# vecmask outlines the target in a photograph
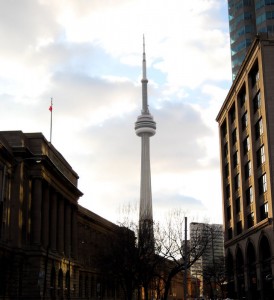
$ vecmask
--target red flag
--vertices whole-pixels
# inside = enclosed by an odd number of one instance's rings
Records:
[[[52,112],[52,108],[53,110],[52,105],[50,105],[49,110],[50,111]]]

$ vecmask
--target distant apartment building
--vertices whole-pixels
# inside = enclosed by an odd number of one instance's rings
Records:
[[[214,289],[211,296],[217,296],[217,293],[220,297],[222,292],[218,292],[218,288],[216,282],[214,282],[214,278],[213,269],[216,265],[224,264],[224,242],[223,225],[219,224],[213,224],[191,222],[190,225],[190,248],[192,243],[196,243],[197,237],[201,242],[201,247],[203,247],[203,240],[206,244],[206,248],[201,257],[192,265],[191,270],[191,274],[192,278],[196,278],[197,283],[196,286],[196,291],[193,295],[197,298],[206,294],[209,296],[210,292],[208,288],[208,282],[205,278],[205,272],[208,272],[210,268],[212,272],[212,278],[209,279],[212,281],[211,287]]]
[[[231,56],[233,79],[234,79],[241,65],[250,46],[254,40],[257,34],[264,32],[264,33],[268,32],[269,34],[274,33],[274,0],[228,0],[228,6],[229,26],[230,34]]]
[[[241,66],[216,119],[219,125],[223,202],[223,208],[225,239],[225,252],[227,264],[227,276],[229,297],[240,299],[274,299],[273,288],[274,262],[273,201],[274,183],[274,40],[266,34],[256,37],[249,49],[248,53]],[[256,8],[259,3],[267,3],[271,1],[254,1]]]

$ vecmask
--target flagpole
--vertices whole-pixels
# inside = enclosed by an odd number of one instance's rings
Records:
[[[51,114],[49,115],[51,115],[50,122],[50,144],[52,141],[52,114],[53,106],[52,97],[51,99],[51,104],[49,109]]]

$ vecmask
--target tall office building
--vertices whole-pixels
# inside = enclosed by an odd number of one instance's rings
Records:
[[[230,31],[231,58],[233,79],[234,79],[244,59],[248,49],[252,43],[257,34],[263,32],[274,33],[274,0],[228,0],[229,27]]]
[[[153,234],[153,222],[152,203],[151,182],[150,159],[150,137],[154,135],[156,131],[156,124],[152,116],[149,111],[148,106],[147,89],[147,85],[148,81],[146,77],[146,66],[145,43],[143,39],[143,58],[142,65],[143,77],[141,81],[142,83],[142,108],[141,115],[139,115],[135,124],[135,129],[136,133],[141,139],[141,184],[140,191],[139,230],[139,242],[146,243],[144,240],[153,242],[154,239]]]
[[[228,289],[230,298],[245,299],[274,299],[273,289],[274,285],[274,228],[273,224],[274,162],[274,66],[274,38],[270,39],[265,33],[255,38],[224,102],[217,117],[219,128],[220,140],[223,201],[223,209],[225,236],[225,251],[228,269]]]
[[[223,263],[224,251],[224,243],[223,224],[212,224],[192,222],[190,225],[190,246],[198,242],[196,240],[198,236],[200,240],[208,240],[207,246],[204,252],[200,258],[191,266],[191,274],[194,279],[201,284],[196,284],[195,298],[198,298],[202,296],[210,296],[211,292],[215,297],[221,297],[221,291],[218,291],[219,287],[215,282],[214,293],[208,289],[208,276],[213,274],[209,274],[214,267]],[[210,281],[214,281],[214,276],[210,276]]]

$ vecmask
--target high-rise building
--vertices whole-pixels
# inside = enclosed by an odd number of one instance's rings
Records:
[[[210,281],[213,282],[216,275],[213,271],[213,268],[220,265],[224,266],[224,243],[223,224],[212,224],[192,222],[190,224],[190,247],[192,247],[191,245],[197,243],[196,239],[198,238],[202,241],[207,241],[205,250],[199,258],[191,267],[191,276],[196,279],[199,283],[196,288],[195,294],[195,298],[198,298],[202,296],[206,296],[208,288],[208,276],[210,276]],[[216,297],[221,295],[221,292],[218,293],[218,286],[215,281],[214,291],[210,291],[214,294],[211,296]],[[217,274],[217,268],[216,271]]]
[[[150,158],[150,137],[154,135],[156,131],[156,124],[153,117],[150,113],[148,108],[147,85],[148,81],[146,75],[146,65],[145,44],[143,39],[143,52],[142,71],[143,71],[141,83],[142,83],[142,106],[141,115],[139,115],[135,124],[135,129],[136,133],[141,139],[141,176],[140,197],[139,220],[139,241],[149,240],[152,241],[154,240],[153,235],[153,221],[152,202],[151,181]]]
[[[229,298],[246,299],[274,299],[273,289],[274,277],[274,233],[273,220],[274,166],[274,75],[274,38],[269,38],[266,33],[255,38],[223,104],[217,117],[219,129],[223,200],[223,211],[225,235],[225,251],[227,262]]]
[[[248,49],[252,43],[257,34],[264,32],[273,33],[274,31],[274,0],[228,0],[229,28],[230,32],[231,57],[233,80],[237,74],[240,67],[244,59]]]

